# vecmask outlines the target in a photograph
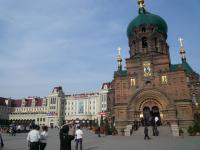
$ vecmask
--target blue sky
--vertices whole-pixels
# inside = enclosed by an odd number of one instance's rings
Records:
[[[113,73],[117,67],[116,59],[117,53],[117,47],[122,47],[122,54],[123,58],[128,58],[128,40],[126,34],[126,30],[129,23],[138,13],[137,0],[0,0],[0,96],[5,97],[20,98],[30,96],[47,96],[51,91],[54,86],[62,86],[66,94],[95,91],[99,89],[102,83],[113,80]],[[196,72],[200,73],[199,61],[200,51],[199,47],[200,23],[200,0],[187,1],[177,0],[170,1],[166,0],[145,0],[147,10],[164,18],[168,24],[169,31],[168,34],[168,43],[170,47],[171,59],[172,63],[180,63],[180,59],[178,37],[183,37],[186,50],[186,54],[187,60]]]

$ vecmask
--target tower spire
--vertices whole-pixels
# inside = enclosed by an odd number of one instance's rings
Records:
[[[117,59],[118,65],[118,71],[122,70],[122,62],[121,51],[122,49],[120,47],[117,49],[118,53]]]
[[[145,5],[144,4],[145,1],[143,0],[138,0],[138,4],[140,8],[144,8]]]
[[[179,38],[178,40],[180,43],[180,52],[182,60],[182,61],[185,60],[186,60],[185,52],[186,54],[185,49],[183,43],[183,38]]]

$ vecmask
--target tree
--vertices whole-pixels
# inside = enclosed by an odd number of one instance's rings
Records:
[[[195,134],[200,133],[200,114],[195,114],[194,117],[194,124],[191,128],[191,125],[188,129],[188,133],[191,135],[197,135]]]
[[[110,134],[110,126],[107,118],[105,118],[104,122],[105,120],[105,134]]]

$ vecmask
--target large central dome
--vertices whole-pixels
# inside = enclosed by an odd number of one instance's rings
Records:
[[[128,37],[132,36],[133,34],[134,36],[134,30],[138,27],[142,25],[152,25],[157,26],[157,31],[164,34],[167,38],[167,31],[168,29],[167,24],[164,19],[163,20],[160,16],[152,14],[146,11],[145,8],[139,8],[139,14],[136,18],[132,20],[128,27],[127,32]]]

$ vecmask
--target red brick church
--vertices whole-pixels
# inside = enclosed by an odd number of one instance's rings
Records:
[[[176,124],[181,127],[187,127],[193,123],[193,115],[200,110],[199,104],[200,102],[200,75],[194,71],[186,59],[184,46],[183,45],[183,41],[180,37],[180,44],[181,64],[171,64],[169,46],[167,42],[167,36],[168,26],[164,19],[157,15],[151,13],[147,11],[144,5],[144,0],[138,0],[139,8],[139,13],[137,17],[132,20],[128,26],[127,33],[130,52],[129,50],[130,57],[126,59],[126,67],[125,71],[122,66],[122,59],[120,53],[120,48],[117,60],[118,62],[118,69],[114,74],[114,78],[111,83],[111,89],[109,95],[111,106],[111,113],[115,121],[115,125],[118,130],[123,129],[128,125],[133,123],[134,120],[141,121],[147,124],[157,117],[159,120],[161,125],[172,124]]]

